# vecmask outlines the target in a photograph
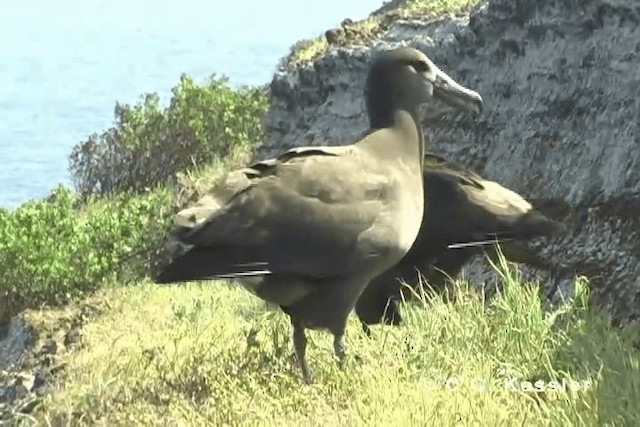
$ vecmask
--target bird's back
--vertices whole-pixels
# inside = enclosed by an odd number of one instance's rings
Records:
[[[319,278],[329,275],[351,274],[355,270],[371,270],[373,275],[398,261],[412,245],[420,223],[422,201],[407,194],[406,188],[412,172],[396,165],[392,159],[372,159],[369,152],[353,146],[298,148],[276,159],[267,160],[229,174],[225,180],[199,201],[175,215],[179,227],[178,238],[192,253],[203,252],[201,257],[210,256],[211,260],[196,279],[236,273],[248,274],[255,264],[261,266],[256,270],[280,274],[284,273]]]

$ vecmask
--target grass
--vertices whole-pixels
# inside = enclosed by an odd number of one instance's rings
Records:
[[[638,328],[613,329],[608,320],[589,305],[586,282],[578,282],[578,298],[554,308],[542,307],[536,284],[519,284],[516,273],[506,272],[500,293],[489,302],[461,282],[455,289],[455,303],[442,296],[429,294],[404,308],[406,325],[402,327],[376,327],[371,341],[364,336],[356,320],[351,317],[347,332],[348,362],[343,372],[335,364],[329,333],[309,332],[310,343],[307,354],[317,382],[311,386],[304,386],[291,349],[289,321],[283,313],[267,309],[262,302],[240,288],[217,282],[164,287],[145,282],[135,287],[106,288],[91,297],[102,307],[99,316],[82,328],[82,344],[64,355],[65,370],[35,415],[40,422],[56,425],[366,425],[454,424],[495,425],[640,425],[640,413],[634,408],[640,396],[639,356],[632,344],[638,337]],[[581,386],[579,390],[531,391],[526,386],[550,385],[553,380]]]
[[[201,197],[223,178],[226,174],[235,169],[250,165],[250,158],[253,153],[254,147],[247,144],[241,144],[231,148],[228,156],[217,158],[203,165],[199,165],[189,170],[177,173],[177,181],[176,192],[173,203],[176,208],[181,209],[185,207],[188,203]]]
[[[345,34],[346,45],[350,46],[365,45],[382,33],[389,24],[398,18],[405,19],[417,18],[426,19],[436,19],[444,15],[466,13],[484,1],[482,0],[406,0],[395,9],[389,10],[384,14],[373,14],[366,18],[349,25],[349,32]],[[324,35],[313,38],[302,41],[295,45],[288,59],[291,64],[300,65],[311,62],[325,53],[330,47]]]
[[[482,2],[482,0],[409,0],[402,8],[407,16],[436,17],[446,14],[457,14],[464,13],[469,11]]]

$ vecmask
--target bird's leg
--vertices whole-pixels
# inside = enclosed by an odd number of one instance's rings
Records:
[[[334,334],[334,349],[335,353],[338,358],[338,364],[340,368],[344,368],[345,356],[346,354],[344,340],[344,331]]]
[[[361,322],[361,325],[364,332],[368,338],[371,338],[371,330],[368,324]]]
[[[299,320],[292,317],[291,319],[293,328],[293,339],[296,356],[303,374],[303,378],[307,384],[311,384],[313,381],[313,376],[311,373],[306,360],[306,349],[307,341],[304,328]]]
[[[391,325],[400,325],[402,322],[402,318],[400,314],[398,302],[392,298],[388,299],[384,314],[384,323]]]
[[[563,279],[569,276],[576,274],[576,270],[575,266],[571,265],[562,264],[558,264],[551,270],[553,282],[549,288],[545,293],[546,299],[551,301],[558,290],[559,286]]]
[[[557,291],[559,287],[560,281],[563,279],[556,273],[558,272],[553,272],[552,278],[552,282],[550,287],[544,292],[544,296],[546,300],[551,301],[553,300],[553,298]]]

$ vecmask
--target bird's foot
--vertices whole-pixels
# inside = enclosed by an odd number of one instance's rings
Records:
[[[306,349],[307,341],[304,329],[300,322],[292,320],[293,329],[293,338],[295,351],[297,360],[302,371],[304,381],[308,384],[313,384],[313,375],[310,370],[307,363],[306,358]]]
[[[314,382],[314,376],[308,368],[307,366],[307,369],[302,368],[303,374],[303,378],[304,382],[308,385],[312,385]]]

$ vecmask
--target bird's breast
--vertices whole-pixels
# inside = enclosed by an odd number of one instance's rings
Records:
[[[376,235],[372,237],[381,242],[390,251],[390,258],[396,258],[395,263],[408,252],[416,239],[421,226],[424,206],[424,195],[422,187],[422,176],[411,170],[407,170],[389,185],[386,192],[388,196],[373,228]]]
[[[393,210],[394,214],[392,220],[396,226],[397,234],[397,245],[399,250],[405,253],[411,248],[418,234],[422,220],[424,206],[422,192],[418,195],[411,194],[411,196],[406,192],[399,198],[398,208]]]

